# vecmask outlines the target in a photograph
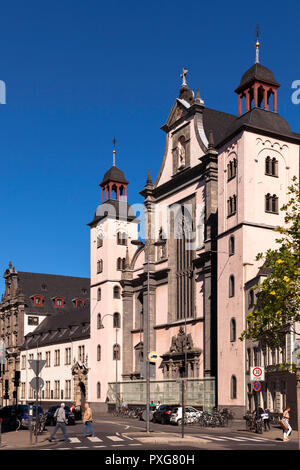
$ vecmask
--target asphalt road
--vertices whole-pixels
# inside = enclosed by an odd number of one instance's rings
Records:
[[[225,428],[205,428],[190,426],[186,427],[186,435],[191,435],[197,438],[197,446],[192,443],[187,445],[173,444],[152,444],[142,443],[135,437],[133,433],[140,433],[145,431],[145,424],[143,421],[121,418],[108,417],[98,418],[93,422],[93,426],[95,433],[95,438],[87,437],[83,438],[83,423],[78,423],[73,426],[68,426],[67,429],[71,442],[65,444],[62,433],[59,429],[53,442],[49,442],[45,440],[45,444],[39,447],[39,449],[48,450],[100,450],[111,451],[164,450],[168,450],[174,453],[184,450],[279,450],[297,450],[297,441],[282,442],[280,430],[272,429],[270,433],[266,432],[261,435],[245,431],[245,427],[242,425]],[[178,433],[178,438],[181,438],[181,428],[173,425],[162,425],[158,423],[150,423],[150,430],[155,433],[160,432],[167,433]],[[48,425],[47,429],[50,433],[53,428]],[[49,436],[46,432],[45,438]]]

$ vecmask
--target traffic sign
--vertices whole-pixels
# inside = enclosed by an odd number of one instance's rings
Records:
[[[159,359],[160,355],[157,352],[153,351],[149,353],[148,357],[150,362],[155,362]]]
[[[28,361],[30,366],[33,370],[36,376],[38,376],[42,369],[46,363],[46,360],[30,360]]]
[[[43,388],[44,384],[44,380],[42,378],[38,377],[34,377],[30,382],[30,384],[33,390],[37,391]]]
[[[264,367],[258,366],[260,367],[256,366],[250,368],[250,380],[253,381],[264,381],[265,379]]]
[[[258,392],[259,391],[261,390],[261,383],[257,381],[256,380],[253,384],[253,390]]]

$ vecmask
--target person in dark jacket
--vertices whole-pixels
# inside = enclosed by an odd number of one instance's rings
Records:
[[[69,438],[67,434],[66,427],[67,419],[66,421],[65,408],[64,410],[65,404],[61,402],[61,406],[57,408],[57,409],[54,415],[54,418],[56,418],[56,425],[49,438],[47,439],[51,442],[52,441],[54,436],[59,428],[62,430],[64,437],[65,442],[70,442]]]

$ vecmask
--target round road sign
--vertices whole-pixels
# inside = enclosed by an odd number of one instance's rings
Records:
[[[261,387],[261,383],[257,381],[256,380],[253,384],[253,389],[256,391],[260,391]]]
[[[262,369],[259,367],[255,367],[252,372],[255,377],[257,378],[261,377],[262,373]]]

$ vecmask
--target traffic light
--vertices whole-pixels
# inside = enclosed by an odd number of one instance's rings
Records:
[[[14,381],[14,385],[15,387],[19,387],[20,383],[20,371],[15,371]]]

